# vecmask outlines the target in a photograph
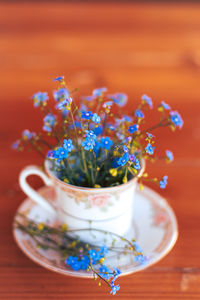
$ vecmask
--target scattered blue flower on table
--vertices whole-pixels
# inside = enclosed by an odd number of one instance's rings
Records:
[[[34,104],[35,107],[42,106],[46,105],[46,103],[49,98],[47,92],[39,92],[35,93],[32,97]]]
[[[59,88],[59,89],[54,91],[53,94],[55,100],[58,101],[64,100],[69,98],[70,96],[70,95],[69,91],[65,88]]]
[[[129,126],[128,130],[130,134],[131,132],[131,134],[137,132],[139,127],[139,125],[138,124],[134,124],[134,125]]]
[[[103,93],[107,92],[107,88],[105,87],[101,87],[103,88],[98,88],[93,90],[93,96],[98,97],[102,95]]]
[[[151,110],[153,107],[152,99],[148,96],[145,94],[141,97],[141,98],[143,102],[144,103],[148,104],[148,105],[150,108]]]
[[[180,115],[177,111],[171,111],[170,114],[170,118],[171,122],[176,126],[174,127],[179,127],[181,129],[183,125],[183,121]]]
[[[123,157],[120,157],[117,163],[118,163],[118,165],[122,167],[123,166],[128,162],[129,158],[129,154],[127,153],[125,153],[121,156]]]
[[[160,188],[164,189],[166,187],[167,183],[168,176],[164,176],[160,181]]]
[[[117,93],[113,95],[108,96],[115,102],[113,103],[115,103],[120,107],[122,107],[126,105],[128,98],[126,94],[122,93]]]
[[[107,150],[109,150],[113,144],[113,141],[108,137],[103,137],[100,139],[100,143],[101,147]]]
[[[93,115],[91,111],[86,111],[88,112],[83,111],[81,117],[83,119],[90,120],[91,119]]]
[[[71,152],[72,151],[74,147],[73,148],[72,140],[70,139],[66,140],[68,139],[64,139],[63,144],[63,148],[67,150],[69,152]]]
[[[145,149],[148,154],[152,155],[154,152],[155,147],[153,146],[149,143],[148,143]]]
[[[170,162],[174,160],[173,152],[169,150],[166,150],[166,156],[168,160],[169,162],[170,160]]]
[[[138,118],[144,118],[144,115],[142,111],[138,109],[137,109],[134,114],[136,114],[134,115]]]
[[[98,116],[95,112],[92,117],[92,121],[96,123],[96,124],[100,123],[101,119],[100,116]]]
[[[120,288],[120,286],[118,285],[114,286],[116,285],[112,284],[112,289],[110,293],[110,294],[115,295],[116,293]]]
[[[44,117],[44,121],[43,130],[49,132],[51,132],[53,127],[56,125],[56,117],[50,113],[48,114]]]

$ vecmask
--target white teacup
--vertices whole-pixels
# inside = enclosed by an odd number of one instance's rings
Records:
[[[89,228],[93,228],[115,233],[122,236],[127,232],[131,225],[132,217],[132,209],[137,181],[137,177],[132,179],[126,183],[115,187],[101,188],[89,188],[76,186],[68,184],[58,179],[50,169],[50,162],[45,160],[45,167],[46,175],[38,166],[29,166],[24,168],[20,174],[19,179],[20,186],[25,193],[25,194],[52,214],[56,215],[60,222],[67,224],[68,228],[74,229]],[[50,203],[29,185],[25,179],[30,175],[36,175],[41,177],[45,184],[55,188],[56,196],[55,204]],[[90,239],[85,233],[83,239],[89,242]],[[139,175],[143,173],[143,168],[142,168]]]

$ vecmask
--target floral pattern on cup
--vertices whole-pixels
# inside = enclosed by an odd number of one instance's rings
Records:
[[[111,198],[112,200],[112,196],[111,195],[107,193],[108,194],[100,194],[90,195],[88,198],[90,207],[92,208],[96,207],[103,208],[105,209],[108,205],[112,205]]]
[[[161,211],[157,213],[154,217],[154,225],[161,226],[166,224],[169,220],[169,218],[166,212],[165,211]]]

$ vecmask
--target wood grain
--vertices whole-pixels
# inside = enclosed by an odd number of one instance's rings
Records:
[[[123,4],[81,4],[47,3],[24,3],[0,4],[0,100],[1,106],[0,129],[1,168],[0,223],[1,236],[0,249],[0,300],[16,299],[109,299],[107,288],[98,288],[94,281],[83,279],[79,280],[55,274],[41,268],[25,257],[15,244],[12,235],[12,222],[15,211],[25,197],[17,183],[18,174],[21,168],[28,164],[39,164],[40,160],[36,155],[12,153],[10,146],[24,128],[39,130],[41,126],[40,115],[32,106],[30,96],[38,90],[51,92],[55,85],[52,80],[55,76],[64,74],[70,88],[79,87],[80,94],[89,94],[94,87],[106,85],[111,92],[118,91],[126,92],[129,96],[129,111],[133,107],[143,93],[151,94],[156,106],[162,99],[181,112],[185,122],[184,129],[173,134],[168,130],[155,134],[161,150],[172,149],[176,158],[174,164],[166,166],[161,162],[154,165],[150,174],[160,176],[168,172],[169,178],[168,188],[160,193],[167,198],[177,214],[180,234],[178,242],[170,254],[159,263],[145,271],[121,278],[121,289],[116,299],[155,300],[200,299],[200,204],[198,195],[200,168],[200,83],[200,5],[175,3],[165,4]],[[42,183],[33,179],[33,185],[38,188]]]

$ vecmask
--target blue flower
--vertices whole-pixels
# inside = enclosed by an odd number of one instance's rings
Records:
[[[53,94],[54,98],[56,101],[60,101],[66,99],[67,99],[71,96],[70,95],[69,91],[65,88],[59,88],[59,89],[54,91]]]
[[[144,115],[142,111],[138,109],[135,111],[135,116],[138,118],[144,118]]]
[[[111,269],[110,269],[105,265],[103,265],[99,267],[99,275],[104,278],[104,279],[109,280],[113,277],[113,273]]]
[[[86,130],[86,138],[89,138],[95,141],[96,139],[96,133],[95,135],[94,131],[90,130]]]
[[[98,116],[95,112],[92,117],[92,122],[93,120],[96,124],[100,123],[101,119],[100,116]]]
[[[62,111],[66,109],[66,110],[70,110],[70,106],[72,101],[72,98],[70,97],[67,99],[65,99],[57,104],[56,107],[57,109]]]
[[[55,151],[54,149],[54,158],[58,159],[60,161],[64,159],[68,156],[68,151],[62,147],[58,147]]]
[[[64,80],[64,76],[60,76],[58,77],[53,79],[53,81],[60,81]]]
[[[180,115],[177,111],[171,111],[170,114],[170,119],[171,121],[175,126],[180,128],[181,129],[183,125],[183,121]]]
[[[123,149],[125,153],[128,153],[129,151],[128,147],[125,145],[123,145]]]
[[[52,127],[54,127],[56,123],[56,118],[55,116],[51,114],[47,114],[44,118],[44,123],[43,130],[49,132],[53,131],[52,130]]]
[[[109,130],[114,131],[115,130],[115,126],[113,124],[109,123],[107,123],[106,126]]]
[[[112,288],[112,289],[110,293],[111,294],[115,295],[116,293],[120,288],[120,286],[118,285],[115,286],[113,283]]]
[[[173,153],[169,150],[166,150],[166,154],[168,161],[173,161],[174,159]]]
[[[80,261],[81,267],[82,270],[87,270],[89,265],[90,265],[90,260],[88,256],[84,255],[83,258],[82,256]]]
[[[98,156],[100,148],[101,148],[101,146],[100,142],[96,141],[94,146],[93,149],[94,152],[96,156]]]
[[[154,150],[156,148],[149,143],[148,144],[145,149],[146,149],[146,152],[151,155],[154,153]]]
[[[105,150],[109,150],[113,144],[113,141],[108,137],[102,137],[100,141],[101,147],[107,149]]]
[[[90,258],[91,259],[93,264],[97,263],[101,257],[100,258],[100,254],[99,251],[93,250],[95,249],[90,249],[88,252],[88,254]]]
[[[94,100],[95,98],[95,96],[91,95],[93,96],[85,96],[80,98],[83,100],[85,100],[89,102]]]
[[[143,102],[148,104],[150,108],[151,110],[153,106],[152,99],[150,97],[145,94],[141,97],[141,98]]]
[[[136,255],[134,258],[134,261],[136,262],[140,262],[138,263],[142,264],[146,263],[147,259],[143,254],[138,254],[140,255]]]
[[[161,106],[166,110],[170,110],[171,108],[168,104],[163,101],[162,101],[160,105]]]
[[[123,120],[128,122],[132,122],[132,117],[125,115],[123,115]]]
[[[88,137],[86,137],[86,139],[82,141],[82,146],[85,150],[90,151],[88,150],[93,150],[95,145],[95,140]]]
[[[146,132],[147,136],[147,139],[150,140],[154,137],[156,137],[150,133]]]
[[[160,188],[164,189],[166,187],[167,183],[168,176],[164,176],[160,181]]]
[[[144,251],[143,250],[138,243],[134,241],[135,242],[132,242],[133,245],[136,251],[140,253]]]
[[[129,157],[128,153],[124,153],[122,157],[121,156],[117,162],[119,166],[123,166],[128,162],[129,158]]]
[[[81,269],[81,263],[76,256],[69,256],[68,259],[65,260],[65,262],[68,266],[69,264],[73,270],[77,271]]]
[[[104,257],[108,252],[108,247],[106,246],[101,246],[100,249],[100,255]]]
[[[75,124],[76,128],[81,128],[79,129],[83,128],[81,126],[81,122],[75,121]]]
[[[111,109],[112,104],[113,106],[113,101],[106,101],[108,102],[104,102],[103,107],[109,109]]]
[[[113,95],[109,95],[109,96],[119,107],[123,107],[127,102],[128,97],[127,96],[126,94],[122,93],[117,93]]]
[[[81,117],[83,119],[90,120],[93,115],[91,111],[86,112],[84,111],[83,110]]]
[[[140,164],[139,159],[136,158],[135,160],[134,169],[138,170],[142,169],[141,168]]]
[[[73,148],[72,140],[70,139],[66,140],[68,139],[64,139],[63,144],[64,149],[65,149],[69,152],[71,152],[72,151],[74,147]]]
[[[86,105],[82,103],[81,102],[80,110],[79,108],[80,112],[86,112],[88,109]]]
[[[118,269],[116,268],[112,268],[114,269],[114,278],[112,279],[112,283],[110,284],[114,284],[114,281],[118,278],[121,273],[122,272]]]
[[[49,150],[47,154],[47,158],[54,159],[54,154],[55,150]]]
[[[130,156],[129,154],[129,159],[131,162],[135,162],[136,158],[135,155],[131,154]]]
[[[95,127],[93,130],[95,134],[95,135],[99,136],[98,135],[102,134],[103,130],[103,128],[100,124],[100,126]]]
[[[128,130],[131,134],[137,132],[139,127],[139,125],[137,124],[133,124],[135,125],[129,126]]]
[[[102,95],[102,93],[107,92],[107,88],[105,87],[101,88],[98,88],[94,90],[93,91],[93,96],[98,97]]]
[[[30,132],[30,131],[26,129],[26,131],[25,129],[22,133],[22,138],[26,140],[30,140],[31,138],[36,136],[36,133],[32,132]]]
[[[45,92],[38,92],[36,93],[32,96],[34,104],[35,107],[42,106],[46,104],[46,102],[49,98],[47,93]]]
[[[14,149],[18,149],[19,145],[20,145],[20,141],[18,140],[12,144],[11,148]]]

